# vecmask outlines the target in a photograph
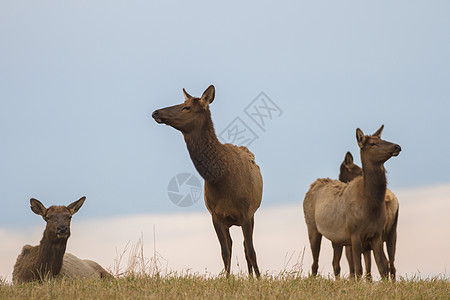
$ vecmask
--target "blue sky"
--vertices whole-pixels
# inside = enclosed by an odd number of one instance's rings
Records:
[[[450,93],[450,25],[448,1],[383,1],[375,3],[356,1],[292,1],[278,2],[268,1],[213,3],[205,1],[43,1],[1,1],[0,9],[0,197],[3,207],[0,213],[0,227],[16,228],[42,222],[29,209],[29,197],[36,197],[46,204],[68,204],[84,195],[88,198],[77,218],[93,218],[141,213],[205,211],[202,201],[189,208],[176,207],[168,198],[167,186],[172,177],[183,172],[196,173],[180,133],[169,127],[156,124],[150,117],[152,110],[183,102],[182,87],[197,97],[212,83],[216,88],[216,100],[210,105],[217,133],[226,127],[239,116],[260,137],[249,146],[262,170],[264,181],[263,207],[298,202],[301,217],[300,203],[310,183],[319,177],[337,177],[338,169],[346,151],[350,150],[359,164],[359,157],[354,131],[358,127],[370,134],[385,123],[383,138],[402,145],[402,153],[386,163],[391,190],[450,183],[449,129]],[[263,91],[284,113],[270,122],[265,132],[253,124],[243,110]]]

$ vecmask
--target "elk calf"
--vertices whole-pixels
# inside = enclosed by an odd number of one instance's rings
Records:
[[[23,283],[36,280],[42,280],[49,277],[54,277],[59,275],[71,277],[77,276],[82,277],[94,276],[95,277],[110,277],[111,275],[96,262],[88,260],[82,260],[71,254],[65,252],[68,238],[70,237],[70,222],[72,217],[81,207],[85,200],[85,196],[67,206],[52,206],[47,208],[38,200],[34,198],[30,199],[31,209],[34,213],[40,215],[47,223],[43,236],[38,246],[25,245],[15,264],[13,272],[13,283]]]

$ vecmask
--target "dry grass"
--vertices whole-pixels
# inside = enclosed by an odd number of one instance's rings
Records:
[[[167,267],[163,268],[163,259],[155,249],[151,259],[145,258],[143,251],[143,243],[142,238],[136,244],[126,248],[117,258],[115,269],[110,271],[115,275],[115,279],[96,279],[88,278],[78,279],[60,278],[48,280],[42,283],[37,282],[19,285],[12,285],[0,279],[0,299],[176,299],[245,299],[249,298],[288,299],[420,299],[449,299],[449,277],[445,275],[432,278],[422,279],[418,277],[412,278],[401,278],[395,283],[387,281],[369,282],[362,280],[337,280],[321,277],[313,278],[302,275],[301,260],[293,269],[284,271],[277,275],[264,274],[260,280],[250,279],[245,274],[233,275],[228,278],[222,275],[200,274],[168,272]],[[126,252],[129,252],[127,266],[122,268]]]
[[[84,279],[56,279],[47,281],[43,283],[32,283],[21,285],[3,285],[0,289],[0,299],[140,299],[144,298],[153,299],[193,298],[198,299],[244,299],[248,298],[291,299],[313,298],[322,299],[386,299],[449,299],[449,278],[417,279],[401,279],[395,283],[389,282],[379,282],[371,283],[363,281],[347,280],[336,280],[321,278],[307,278],[284,276],[265,276],[260,280],[254,280],[241,276],[232,276],[228,279],[222,276],[214,277],[184,274],[184,275],[173,274],[169,276],[129,275],[124,277],[108,280]]]

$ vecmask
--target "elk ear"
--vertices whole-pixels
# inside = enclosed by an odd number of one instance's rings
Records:
[[[31,198],[30,201],[31,209],[35,214],[40,215],[43,217],[45,217],[47,210],[43,204],[38,200],[34,198]]]
[[[78,200],[72,203],[68,206],[67,207],[72,215],[73,215],[80,209],[84,202],[86,198],[86,197],[83,196]]]
[[[202,106],[206,108],[208,105],[212,103],[215,97],[215,87],[212,85],[210,85],[204,92],[200,100],[199,101]]]
[[[384,125],[380,125],[382,126],[372,135],[375,136],[381,137],[382,132],[384,128]]]
[[[344,165],[349,166],[351,166],[353,163],[353,157],[351,153],[349,152],[347,152],[345,156],[344,163]]]
[[[365,140],[365,138],[364,134],[361,129],[357,128],[356,133],[356,137],[358,145],[361,148],[363,148]]]
[[[192,98],[192,96],[186,92],[186,91],[183,87],[183,93],[186,101],[187,100],[189,99]]]

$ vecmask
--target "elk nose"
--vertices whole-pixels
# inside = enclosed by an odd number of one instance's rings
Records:
[[[394,148],[396,151],[400,152],[401,150],[401,146],[399,145],[395,145]]]
[[[67,226],[63,225],[59,225],[58,227],[57,225],[57,229],[58,233],[67,233],[67,228],[68,230]]]
[[[152,113],[152,117],[154,118],[160,113],[158,112],[160,111],[156,110]]]

